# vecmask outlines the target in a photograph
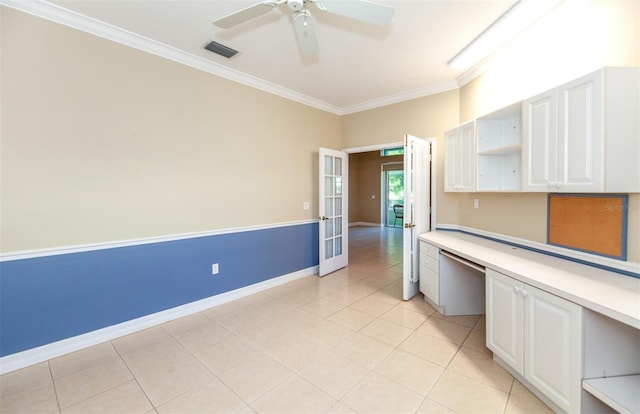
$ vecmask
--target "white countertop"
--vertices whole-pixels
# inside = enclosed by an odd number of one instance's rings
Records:
[[[459,232],[445,231],[434,231],[420,235],[419,239],[430,243],[457,255],[541,289],[633,327],[640,330],[640,279],[605,270],[518,247]]]

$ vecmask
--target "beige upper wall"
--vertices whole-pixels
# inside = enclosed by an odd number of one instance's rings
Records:
[[[317,216],[317,147],[349,148],[399,142],[405,134],[438,138],[438,184],[436,213],[438,223],[464,225],[542,242],[546,239],[546,194],[455,194],[443,192],[443,132],[465,120],[481,115],[604,65],[640,65],[640,2],[634,1],[597,1],[573,20],[575,26],[563,28],[534,41],[524,53],[503,62],[481,77],[457,90],[341,117],[319,111],[126,47],[1,7],[0,52],[2,195],[0,203],[2,252],[180,233],[311,218]],[[629,213],[629,260],[640,261],[640,195],[632,195]],[[472,210],[472,198],[481,198],[481,210]],[[312,210],[303,211],[302,201],[311,201]],[[292,162],[286,165],[278,161],[285,157]]]
[[[317,159],[319,146],[340,149],[340,117],[317,110],[150,54],[0,6],[2,111],[0,128],[1,162],[1,250],[5,252],[157,236],[311,219],[317,217]],[[302,210],[304,201],[311,202],[312,210]]]

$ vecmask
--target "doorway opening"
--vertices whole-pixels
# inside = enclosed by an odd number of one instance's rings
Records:
[[[418,235],[434,228],[435,216],[432,206],[435,201],[435,160],[432,155],[436,152],[436,138],[421,139],[407,134],[402,145],[403,155],[393,154],[400,159],[380,159],[388,157],[381,150],[400,147],[400,145],[386,145],[346,149],[342,151],[348,156],[349,174],[347,181],[354,183],[348,195],[349,203],[348,226],[378,226],[378,232],[401,232],[403,241],[402,246],[402,283],[403,299],[407,300],[417,294],[419,275],[417,263]],[[403,170],[402,177],[390,167],[384,168],[382,164],[402,163]],[[356,165],[361,163],[363,170],[369,171],[367,180],[362,173],[362,177]],[[395,193],[399,188],[402,181],[402,199]],[[402,215],[402,224],[397,219],[397,214]],[[392,212],[395,204],[397,213]]]
[[[383,222],[385,227],[395,227],[402,226],[404,207],[404,173],[402,164],[395,163],[391,164],[383,164],[382,178],[383,196],[382,204]]]

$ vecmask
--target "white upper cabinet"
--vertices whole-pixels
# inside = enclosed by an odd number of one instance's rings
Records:
[[[445,191],[456,192],[473,192],[475,188],[475,121],[471,121],[445,132]]]
[[[640,132],[638,117],[640,94],[639,84],[640,68],[606,68],[524,101],[523,114],[523,191],[544,192],[640,192]]]
[[[523,190],[528,191],[552,191],[553,183],[557,183],[557,120],[557,91],[552,90],[525,101],[523,115],[523,165],[524,177]]]

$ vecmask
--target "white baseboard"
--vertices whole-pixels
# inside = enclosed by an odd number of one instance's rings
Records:
[[[379,223],[365,222],[350,222],[349,225],[349,227],[363,226],[368,227],[383,227],[383,224]]]
[[[318,265],[237,289],[194,302],[94,331],[41,346],[13,354],[0,358],[0,375],[10,372],[92,346],[183,317],[238,299],[302,278],[318,274]]]

